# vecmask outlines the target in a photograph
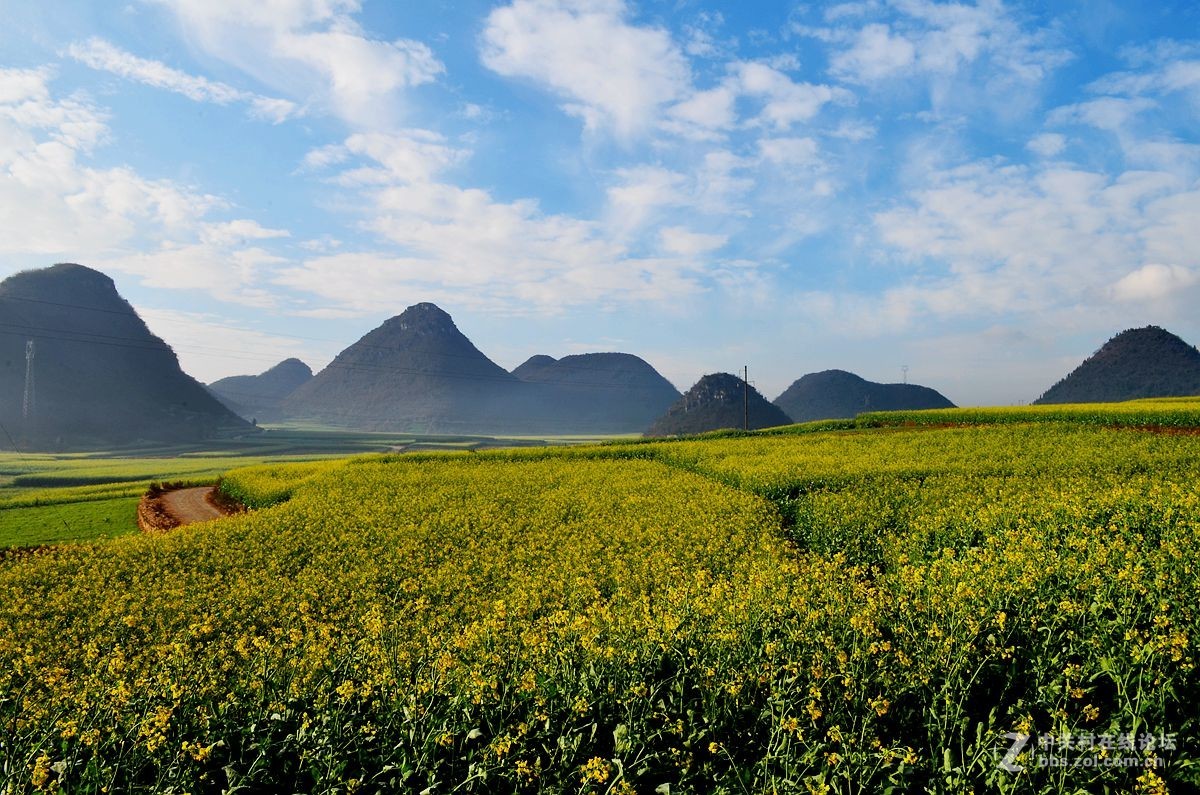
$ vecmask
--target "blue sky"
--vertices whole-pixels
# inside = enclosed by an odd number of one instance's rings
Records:
[[[964,405],[1028,402],[1123,328],[1155,323],[1200,342],[1200,8],[1193,3],[754,3],[534,0],[409,3],[362,0],[139,0],[121,3],[0,1],[0,276],[72,260],[106,271],[193,375],[204,380],[261,370],[289,355],[318,367],[379,322],[420,300],[438,302],[484,352],[509,369],[531,355],[618,349],[642,355],[682,389],[707,372],[751,368],[751,379],[771,399],[803,373],[837,367],[883,382],[909,375]]]

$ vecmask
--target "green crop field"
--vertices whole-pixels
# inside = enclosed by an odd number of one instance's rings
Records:
[[[358,453],[411,450],[415,452],[479,450],[502,446],[546,446],[594,441],[594,437],[518,438],[415,436],[292,426],[272,428],[257,436],[214,443],[211,449],[160,446],[101,452],[56,454],[0,452],[0,549],[103,539],[137,531],[132,506],[152,482],[202,485],[215,482],[224,472],[234,468],[292,461],[318,460]]]
[[[136,530],[136,514],[139,497],[131,496],[75,502],[67,502],[36,506],[4,508],[0,513],[0,544],[9,547],[29,547],[83,540],[99,540],[119,536]]]
[[[1200,604],[1200,451],[1194,402],[1127,405],[986,411],[927,420],[924,413],[683,440],[472,452],[422,452],[291,463],[256,458],[224,474],[223,489],[256,509],[240,516],[166,533],[59,546],[0,560],[0,779],[11,792],[547,792],[620,793],[997,792],[1191,792],[1200,786]]]

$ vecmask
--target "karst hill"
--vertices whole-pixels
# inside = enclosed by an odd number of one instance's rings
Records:
[[[89,449],[149,442],[188,442],[248,432],[252,427],[227,409],[198,382],[183,372],[173,350],[149,330],[132,306],[119,295],[112,279],[102,273],[76,264],[60,264],[48,268],[17,273],[0,283],[0,421],[19,444],[30,449]]]

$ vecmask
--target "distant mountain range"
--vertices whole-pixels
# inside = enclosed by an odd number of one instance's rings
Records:
[[[705,376],[683,395],[642,358],[625,353],[588,353],[562,357],[535,355],[510,372],[489,359],[458,329],[448,314],[430,302],[413,305],[349,346],[316,376],[304,362],[290,358],[260,374],[223,378],[206,388],[182,372],[173,350],[151,332],[106,275],[80,265],[64,264],[20,273],[0,282],[0,423],[23,449],[91,449],[147,442],[189,442],[252,432],[249,422],[308,421],[329,425],[410,433],[499,435],[620,434],[677,435],[744,426],[745,384],[726,372]],[[1161,328],[1153,326],[1121,332],[1035,402],[1042,403],[1118,401],[1142,397],[1200,395],[1200,351]],[[757,428],[821,419],[851,417],[866,411],[949,407],[954,405],[937,391],[919,385],[873,383],[845,371],[830,370],[801,377],[771,404],[752,388],[748,391],[750,427]]]
[[[718,429],[746,427],[747,411],[749,429],[756,429],[792,424],[790,417],[777,406],[769,402],[756,390],[742,379],[727,373],[717,373],[704,376],[694,385],[645,431],[645,436],[658,437],[694,434]]]
[[[774,402],[796,422],[804,422],[826,419],[852,418],[863,412],[949,408],[955,405],[938,392],[930,388],[913,384],[885,384],[868,381],[854,374],[841,370],[828,370],[805,375],[791,384]]]
[[[545,355],[535,355],[513,370],[512,374],[524,382],[541,385],[550,391],[553,404],[569,410],[571,424],[581,428],[619,428],[624,432],[637,432],[648,426],[665,408],[680,397],[680,393],[672,384],[645,361],[631,354],[606,352],[570,355],[557,360]],[[558,422],[567,422],[568,417],[564,416]]]
[[[289,395],[281,404],[285,417],[358,428],[426,433],[529,434],[617,434],[639,432],[679,395],[672,385],[639,357],[621,353],[582,354],[557,360],[537,355],[510,373],[490,360],[458,330],[450,316],[433,304],[421,302],[389,320],[340,353],[329,366]]]
[[[244,418],[264,422],[275,422],[283,419],[283,400],[314,377],[311,368],[299,359],[289,358],[258,375],[242,375],[223,378],[208,385],[209,390],[230,409]]]
[[[112,280],[100,272],[75,264],[60,264],[53,267],[19,273],[0,282],[0,423],[25,449],[91,449],[145,442],[189,442],[250,432],[252,427],[225,407],[198,382],[183,372],[172,349],[150,331],[132,307],[119,295]]]
[[[1114,402],[1141,398],[1200,395],[1200,352],[1177,336],[1156,325],[1123,331],[1112,338],[1068,375],[1050,388],[1033,403],[1042,404],[1096,402]]]
[[[421,303],[390,319],[338,354],[326,368],[290,395],[283,404],[288,418],[369,429],[430,433],[461,433],[512,430],[514,413],[520,413],[520,380],[487,358],[456,327],[449,315],[431,303]]]

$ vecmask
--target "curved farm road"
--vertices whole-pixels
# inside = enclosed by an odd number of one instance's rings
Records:
[[[161,498],[164,509],[181,525],[212,520],[227,515],[209,500],[215,489],[210,486],[199,487],[174,490],[164,493]]]

